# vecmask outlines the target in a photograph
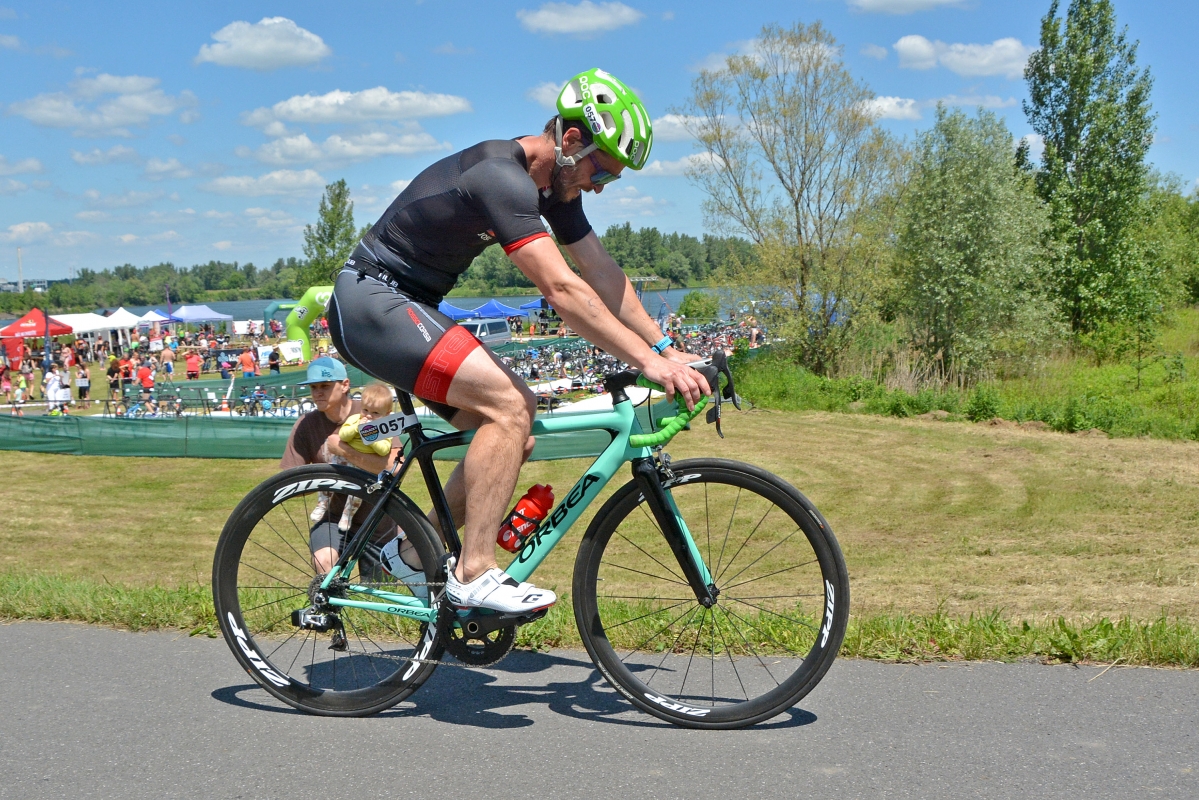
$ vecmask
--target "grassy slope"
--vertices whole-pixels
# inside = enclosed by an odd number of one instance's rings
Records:
[[[851,652],[882,657],[935,656],[951,653],[1002,658],[1046,651],[1100,657],[1115,652],[1140,661],[1199,664],[1199,530],[1199,445],[1190,442],[1082,437],[986,426],[839,414],[750,412],[728,417],[724,443],[706,425],[677,439],[674,457],[720,454],[758,463],[792,481],[820,507],[839,536],[850,568],[855,623],[848,647]],[[273,462],[76,457],[4,453],[1,497],[11,512],[0,538],[0,616],[83,619],[126,625],[211,628],[206,592],[213,548],[225,518],[240,496],[275,469]],[[563,492],[586,465],[581,461],[540,462],[526,467],[519,486],[549,481]],[[537,573],[544,584],[569,590],[573,547],[587,520]],[[526,643],[573,643],[569,610],[525,631]],[[1100,617],[1134,621],[1123,633],[1105,628]],[[1078,644],[1056,626],[1059,616],[1067,619]],[[1164,614],[1171,621],[1155,635],[1150,624]]]

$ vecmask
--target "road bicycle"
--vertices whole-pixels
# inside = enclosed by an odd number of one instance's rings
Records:
[[[585,434],[602,438],[607,445],[505,568],[516,581],[527,580],[627,462],[634,477],[611,493],[592,517],[575,558],[570,598],[581,641],[602,676],[637,708],[677,725],[698,728],[737,728],[766,720],[790,708],[814,688],[831,666],[842,642],[849,613],[848,574],[829,523],[794,486],[758,467],[719,457],[671,461],[663,447],[705,408],[720,432],[721,400],[738,400],[722,352],[703,368],[715,392],[694,407],[658,420],[661,429],[645,432],[626,391],[633,385],[659,389],[634,370],[606,376],[612,410],[555,414],[534,420],[534,435]],[[428,678],[447,651],[465,666],[491,665],[513,648],[516,628],[546,614],[511,615],[453,608],[444,598],[445,575],[462,547],[433,460],[438,451],[468,444],[471,431],[427,437],[408,395],[399,393],[401,411],[361,428],[364,437],[399,434],[406,440],[403,463],[376,476],[348,466],[314,465],[286,470],[263,482],[241,501],[224,527],[213,561],[214,606],[226,642],[246,671],[273,696],[299,709],[320,715],[359,716],[383,711],[411,695]],[[336,563],[326,575],[315,572],[310,550],[311,513],[320,490],[335,493],[329,519],[338,519],[337,499],[352,496],[364,501]],[[424,575],[420,585],[395,581],[380,565],[380,552],[401,530],[416,550]],[[444,540],[400,486],[414,465],[423,476]]]

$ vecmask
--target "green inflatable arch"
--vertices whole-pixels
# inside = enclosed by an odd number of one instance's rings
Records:
[[[311,361],[312,355],[309,334],[309,326],[325,310],[333,291],[334,286],[315,286],[308,289],[288,314],[285,323],[287,338],[302,342],[303,361]]]

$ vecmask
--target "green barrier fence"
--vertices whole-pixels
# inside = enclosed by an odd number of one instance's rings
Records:
[[[143,457],[250,458],[278,459],[282,455],[294,420],[264,417],[228,418],[205,416],[159,419],[136,419],[70,416],[60,417],[22,417],[0,416],[0,450],[79,455]],[[597,456],[611,440],[607,433],[596,431],[558,434],[538,437],[531,460],[552,460]],[[674,402],[654,405],[654,419],[675,415]],[[441,451],[437,457],[443,460],[460,460],[466,448],[452,448]],[[426,423],[430,436],[440,430],[449,431],[449,425],[432,420]],[[643,406],[637,410],[643,426],[648,430],[648,409]]]

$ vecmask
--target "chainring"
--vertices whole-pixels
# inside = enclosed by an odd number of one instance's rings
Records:
[[[496,663],[505,657],[511,650],[515,643],[515,625],[499,628],[488,633],[480,634],[478,638],[467,638],[467,633],[459,625],[446,625],[444,635],[445,649],[458,660],[467,666],[488,666]]]

